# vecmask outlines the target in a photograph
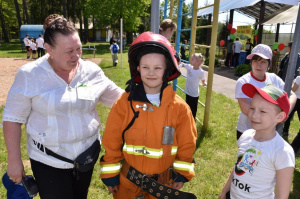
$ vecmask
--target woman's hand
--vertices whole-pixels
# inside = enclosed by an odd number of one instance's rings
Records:
[[[21,183],[22,179],[22,177],[25,177],[25,173],[23,164],[21,159],[17,160],[8,159],[7,174],[12,181],[16,183]]]

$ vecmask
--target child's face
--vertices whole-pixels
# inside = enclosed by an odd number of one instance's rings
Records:
[[[248,114],[248,115],[252,128],[259,132],[265,133],[274,131],[277,124],[281,122],[282,122],[285,117],[285,112],[281,111],[280,107],[276,105],[269,102],[263,98],[257,93],[253,96],[253,97]]]
[[[137,69],[140,73],[142,82],[143,82],[144,88],[147,94],[155,94],[160,92],[163,81],[164,71],[165,73],[166,67],[166,63],[165,56],[161,54],[153,53],[149,54],[147,54],[143,56],[140,60],[139,67],[138,65]]]
[[[268,69],[269,63],[267,59],[264,59],[263,58],[256,60],[252,60],[251,62],[252,72],[255,77],[257,77],[264,76],[265,74]]]
[[[190,63],[192,66],[196,66],[196,67],[201,65],[202,63],[202,62],[201,58],[194,56],[193,55],[191,61],[190,59]]]

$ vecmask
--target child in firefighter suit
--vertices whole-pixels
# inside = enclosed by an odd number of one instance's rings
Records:
[[[196,198],[194,194],[185,192],[179,190],[185,182],[189,181],[195,176],[193,155],[195,148],[197,134],[194,119],[189,107],[182,98],[179,97],[168,82],[176,78],[180,75],[178,68],[178,57],[175,51],[167,39],[161,35],[148,32],[140,34],[132,44],[128,51],[131,79],[128,83],[129,85],[124,93],[114,105],[108,117],[102,142],[106,152],[100,161],[101,169],[101,176],[102,180],[116,199],[151,198]]]

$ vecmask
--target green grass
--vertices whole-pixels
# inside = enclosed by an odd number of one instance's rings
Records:
[[[217,198],[223,187],[235,162],[237,149],[236,144],[236,132],[235,128],[240,110],[237,102],[221,94],[217,94],[212,92],[209,125],[209,130],[205,133],[201,131],[202,127],[200,123],[197,123],[198,134],[197,147],[194,156],[196,163],[195,171],[197,176],[189,182],[185,184],[183,190],[195,193],[199,199],[208,199]],[[117,67],[113,67],[110,53],[108,49],[109,45],[106,43],[95,43],[97,50],[96,57],[102,59],[100,66],[108,77],[121,87],[126,88],[125,82],[130,78],[127,59],[127,47],[123,56],[123,68],[120,68],[120,62]],[[96,164],[93,175],[88,198],[96,199],[108,199],[112,198],[103,184],[100,179],[100,165]],[[300,198],[300,153],[297,154],[296,161],[296,167],[293,180],[290,197],[292,199]],[[5,172],[7,165],[7,156],[3,136],[0,136],[0,177]],[[98,104],[97,109],[104,129],[108,114],[110,109],[100,104]],[[299,129],[299,122],[296,115],[294,119],[291,123],[290,134],[288,141],[292,141]],[[22,141],[21,140],[22,149],[22,157],[24,161],[28,163],[28,156],[26,154],[26,134],[23,128]],[[16,47],[8,45],[7,48],[9,52],[2,52],[2,48],[3,44],[0,49],[0,57],[7,57]],[[200,101],[205,102],[206,89],[200,86]],[[200,104],[198,107],[197,117],[203,120],[204,109]],[[0,198],[5,198],[6,191],[4,187],[0,185]],[[178,80],[178,85],[184,89],[185,80],[182,76]],[[28,174],[31,174],[29,164],[24,168]],[[178,90],[177,93],[185,100],[185,94]],[[93,57],[92,53],[87,52],[84,57],[88,56]],[[0,116],[2,119],[3,110],[3,106],[0,109]],[[22,57],[23,54],[20,52],[15,55]],[[0,133],[3,133],[3,129],[0,127]],[[104,151],[103,149],[100,155],[103,155]]]

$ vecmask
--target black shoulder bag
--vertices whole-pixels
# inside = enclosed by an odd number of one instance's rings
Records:
[[[60,160],[73,164],[75,169],[80,172],[86,172],[92,169],[96,162],[99,156],[100,151],[101,149],[100,142],[97,138],[96,141],[86,150],[82,153],[74,160],[69,159],[58,154],[45,147],[41,144],[33,140],[34,144],[42,151],[46,153],[46,154],[54,157]]]

